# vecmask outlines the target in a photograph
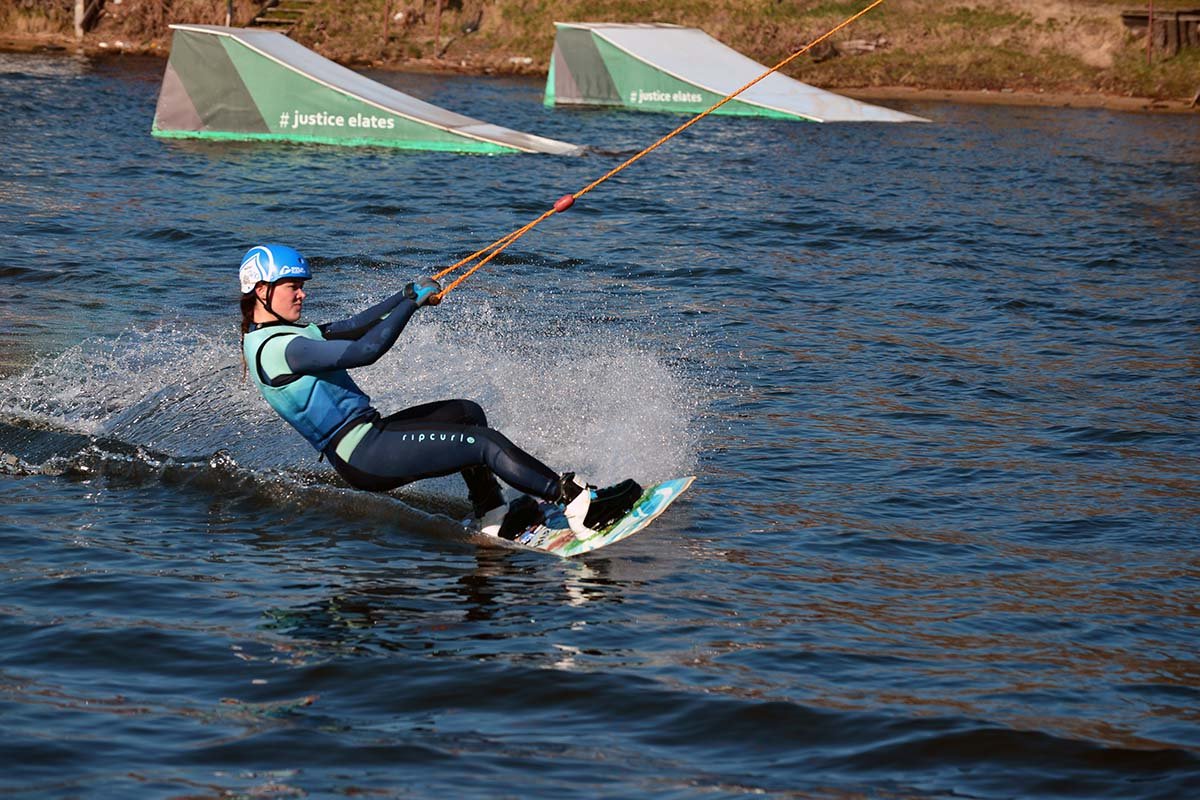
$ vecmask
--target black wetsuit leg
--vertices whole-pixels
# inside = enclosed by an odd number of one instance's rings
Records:
[[[503,435],[487,426],[486,417],[480,405],[468,400],[448,400],[416,406],[376,420],[355,448],[348,462],[338,457],[333,447],[327,448],[326,455],[342,477],[357,488],[372,491],[386,491],[417,480],[461,473],[466,481],[470,498],[477,515],[502,504],[503,498],[496,476],[520,491],[548,500],[557,499],[559,477],[554,471],[516,446]]]

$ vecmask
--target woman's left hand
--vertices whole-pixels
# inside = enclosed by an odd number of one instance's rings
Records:
[[[442,288],[436,280],[427,277],[408,284],[403,289],[405,296],[414,301],[418,306],[429,305],[437,305],[440,301],[440,293]]]

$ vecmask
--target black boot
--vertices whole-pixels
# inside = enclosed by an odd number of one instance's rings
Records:
[[[508,511],[499,530],[499,536],[510,541],[529,528],[544,522],[544,516],[536,500],[528,495],[522,495],[511,502],[508,507]]]
[[[611,525],[629,513],[643,494],[643,488],[630,478],[617,484],[597,491],[592,499],[585,518],[585,525],[594,530],[601,530]]]

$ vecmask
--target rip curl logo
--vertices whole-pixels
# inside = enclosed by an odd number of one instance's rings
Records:
[[[453,443],[474,444],[476,441],[475,437],[465,434],[422,432],[420,433],[408,433],[402,434],[401,441],[408,441],[416,443],[429,442],[442,442]]]

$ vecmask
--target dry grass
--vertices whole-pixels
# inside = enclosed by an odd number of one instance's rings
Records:
[[[86,40],[89,44],[124,42],[127,50],[152,52],[166,49],[170,38],[169,23],[225,24],[226,2],[210,0],[107,0],[96,25]],[[0,38],[14,43],[25,37],[49,38],[63,45],[74,43],[74,0],[0,0]],[[262,4],[261,0],[234,0],[235,15],[247,21]]]
[[[0,32],[13,37],[27,36],[37,38],[60,34],[70,30],[73,25],[73,5],[65,0],[56,0],[52,2],[36,2],[32,0],[8,0],[0,5]]]
[[[152,42],[163,44],[169,39],[168,25],[174,23],[209,24],[225,24],[226,3],[207,0],[123,0],[118,6],[109,0],[105,7],[105,16],[98,29],[98,33],[109,31],[119,33],[122,38],[133,43]],[[250,0],[234,0],[235,17],[247,21],[261,4]]]
[[[886,86],[956,89],[1004,89],[1085,93],[1101,92],[1190,99],[1200,87],[1195,55],[1187,53],[1146,66],[1143,41],[1132,38],[1120,22],[1121,9],[1140,6],[1140,0],[889,0],[832,40],[887,38],[888,47],[862,56],[839,55],[829,43],[794,63],[787,72],[810,83],[835,88]],[[545,72],[553,42],[555,20],[668,22],[696,26],[762,63],[775,63],[867,5],[867,0],[669,0],[648,5],[642,0],[445,0],[439,35],[435,35],[435,0],[325,0],[318,2],[292,34],[299,41],[343,63],[493,72]],[[224,3],[211,0],[111,0],[96,37],[166,45],[168,22],[223,22]],[[20,12],[25,6],[69,7],[67,0],[10,0],[0,12],[0,31],[14,36],[40,25],[70,27],[69,13],[49,14],[38,20]],[[1196,7],[1196,0],[1155,0],[1156,9]],[[237,0],[237,18],[244,22],[261,1]]]

